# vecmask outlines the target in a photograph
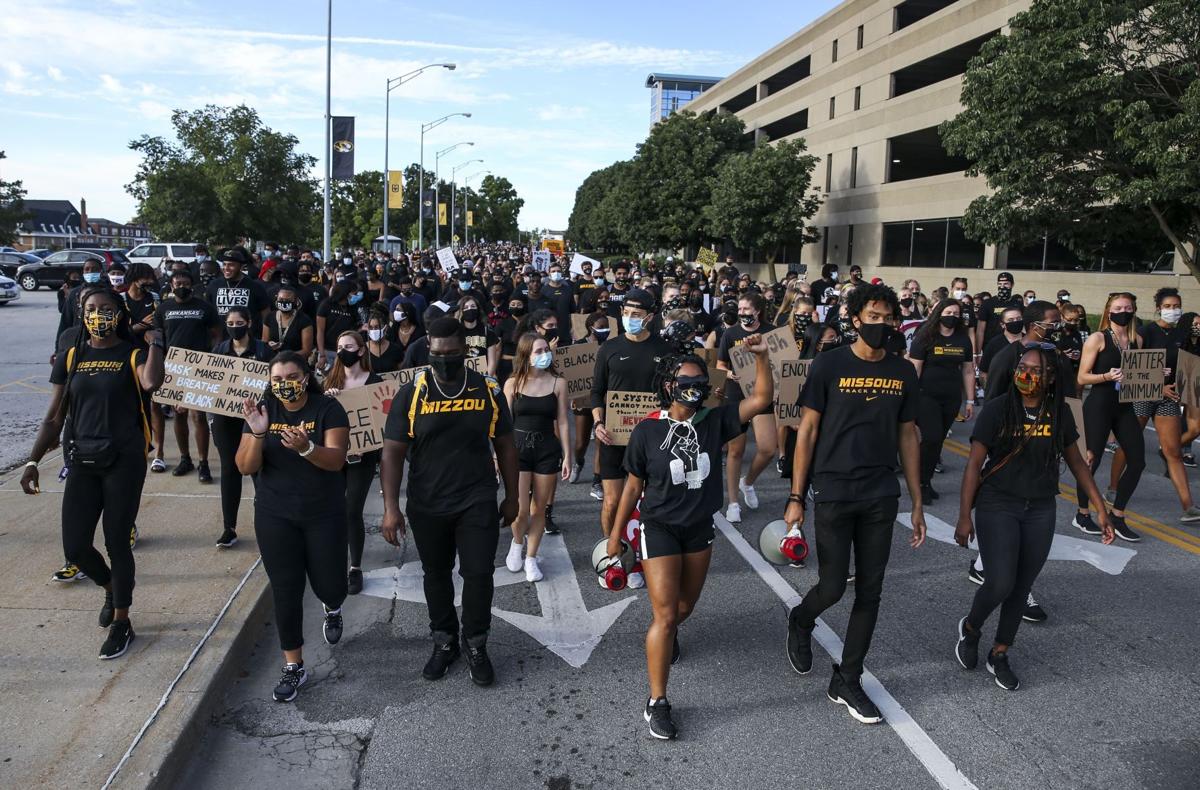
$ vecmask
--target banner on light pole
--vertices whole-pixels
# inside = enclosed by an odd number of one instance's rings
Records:
[[[332,168],[331,176],[333,180],[349,180],[353,178],[354,172],[354,130],[355,118],[351,116],[333,116],[332,121],[332,154],[331,158]]]
[[[388,171],[388,209],[399,209],[403,208],[403,171]]]

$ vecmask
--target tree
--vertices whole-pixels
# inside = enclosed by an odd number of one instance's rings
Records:
[[[25,210],[23,200],[26,192],[21,181],[6,181],[0,178],[0,244],[10,245],[17,239],[16,228],[18,224],[29,216]],[[5,152],[0,150],[0,161],[6,158]]]
[[[356,247],[370,248],[373,240],[382,233],[383,197],[383,185],[382,172],[377,170],[358,172],[349,181],[334,181],[331,193],[331,243],[333,247],[345,249]]]
[[[1089,247],[1101,236],[1136,234],[1135,224],[1150,221],[1199,281],[1196,247],[1200,237],[1200,6],[1191,0],[1035,0],[1029,9],[1011,18],[1011,33],[991,39],[967,68],[962,94],[963,112],[940,128],[947,151],[972,160],[968,175],[985,175],[993,193],[973,200],[963,219],[968,235],[992,243],[1022,244],[1050,235],[1077,249]]]
[[[734,154],[728,157],[711,180],[711,202],[705,210],[715,234],[727,237],[739,247],[760,249],[772,264],[782,245],[790,241],[810,243],[819,239],[816,229],[805,225],[821,206],[820,198],[811,189],[812,173],[818,158],[806,153],[806,144],[800,140],[758,145],[752,152]]]
[[[568,224],[567,237],[577,248],[608,251],[623,246],[622,223],[628,221],[622,208],[622,191],[623,181],[632,165],[630,161],[621,161],[591,173],[577,190],[575,202]]]
[[[254,110],[243,105],[227,108],[210,105],[195,111],[174,110],[171,120],[177,141],[145,135],[129,145],[143,156],[134,179],[125,189],[139,201],[138,219],[147,223],[160,238],[231,243],[244,239],[301,240],[311,235],[313,216],[319,209],[318,183],[309,174],[316,164],[314,157],[296,152],[297,137],[265,128]],[[382,184],[378,198],[382,208]]]
[[[473,237],[494,241],[517,238],[519,231],[518,219],[520,211],[524,204],[524,199],[519,197],[514,187],[507,178],[487,175],[481,181],[477,196],[473,196],[471,207],[474,216]]]

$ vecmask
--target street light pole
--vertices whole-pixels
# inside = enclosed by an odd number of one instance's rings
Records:
[[[464,145],[474,146],[475,142],[460,142],[446,148],[436,153],[435,158],[435,212],[440,206],[440,158],[444,155]],[[435,223],[435,248],[440,248],[440,216]]]
[[[331,64],[332,18],[332,0],[327,1],[327,30],[325,120],[325,146],[324,150],[325,166],[323,198],[323,232],[322,265],[326,265],[330,258],[331,224],[331,210],[330,206],[331,184]]]
[[[420,138],[419,193],[419,232],[418,247],[422,246],[424,242],[423,227],[424,205],[424,179],[423,156],[424,134],[452,118],[458,116],[470,118],[472,113],[453,113],[428,123],[422,124]]]
[[[451,244],[453,242],[456,212],[456,174],[459,170],[467,165],[474,163],[482,163],[483,159],[467,160],[457,165],[452,168],[451,191],[450,230]],[[465,224],[465,215],[464,217],[464,226]]]
[[[77,211],[73,210],[67,214],[64,220],[64,229],[68,236],[68,249],[73,249],[73,238],[74,234],[70,231],[69,220],[72,216],[79,216]]]
[[[490,174],[492,171],[478,171],[464,177],[464,198],[465,202],[464,209],[464,217],[465,239],[468,245],[470,242],[470,226],[467,222],[467,216],[469,213],[469,181],[476,176],[483,174]]]

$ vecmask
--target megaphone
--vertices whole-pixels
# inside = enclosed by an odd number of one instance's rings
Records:
[[[628,582],[628,575],[623,563],[628,553],[628,543],[621,541],[621,557],[609,558],[607,546],[608,539],[601,539],[594,547],[591,554],[592,566],[597,575],[598,583],[602,588],[613,591],[619,591],[625,588]]]
[[[784,520],[776,520],[767,524],[759,534],[759,549],[766,560],[776,565],[789,565],[801,568],[809,552],[809,547],[798,524],[791,528]]]

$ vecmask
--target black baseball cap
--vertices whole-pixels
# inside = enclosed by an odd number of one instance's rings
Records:
[[[245,254],[241,249],[235,247],[225,250],[222,254],[221,261],[232,261],[243,265],[247,262]]]
[[[655,297],[649,291],[639,288],[630,291],[627,295],[624,301],[624,305],[653,312],[656,302]]]

